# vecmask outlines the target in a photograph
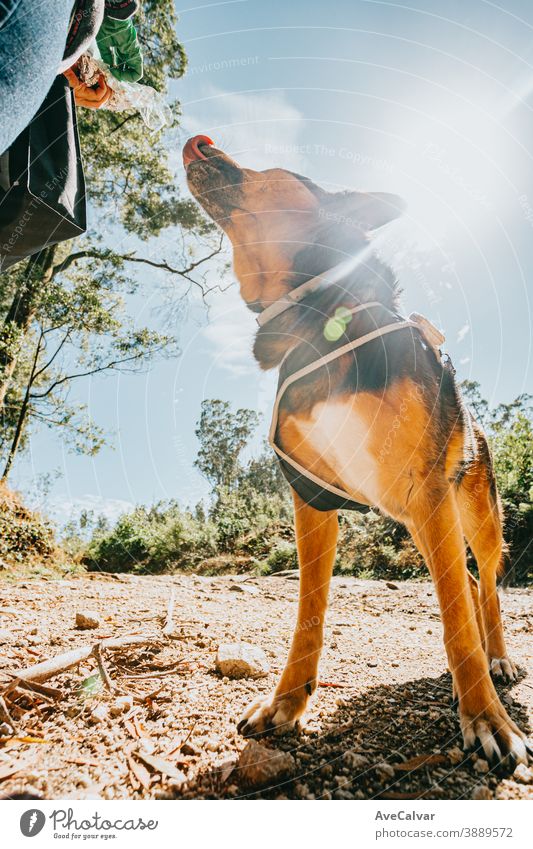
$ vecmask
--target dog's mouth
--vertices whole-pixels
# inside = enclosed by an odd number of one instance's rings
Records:
[[[240,188],[244,178],[243,169],[229,156],[215,146],[213,141],[206,135],[198,135],[189,139],[183,147],[183,161],[186,171],[187,181],[192,193],[208,214],[224,227],[224,221],[232,210],[239,207],[240,199]]]
[[[196,161],[208,159],[204,150],[214,147],[214,143],[207,135],[198,135],[189,139],[188,140],[183,149],[183,162],[186,169],[189,165]]]

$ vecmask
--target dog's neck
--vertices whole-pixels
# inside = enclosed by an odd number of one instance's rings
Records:
[[[389,310],[396,311],[399,292],[397,281],[391,269],[373,253],[369,253],[360,263],[355,255],[353,270],[346,272],[335,284],[328,284],[305,297],[302,302],[291,307],[262,326],[256,335],[253,353],[262,369],[268,370],[279,365],[288,351],[303,341],[317,341],[322,339],[325,324],[339,306],[351,307],[376,300]],[[336,264],[330,261],[327,265],[312,263],[304,273],[298,267],[306,257],[299,257],[294,269],[299,272],[299,284],[318,275],[328,272]],[[309,259],[316,258],[312,250],[306,249],[301,253],[311,253]]]

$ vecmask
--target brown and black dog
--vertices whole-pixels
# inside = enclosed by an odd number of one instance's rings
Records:
[[[286,393],[278,411],[277,442],[298,464],[348,493],[353,501],[377,508],[405,525],[425,559],[436,588],[443,624],[445,645],[458,703],[462,733],[467,749],[480,744],[489,760],[527,761],[528,743],[499,700],[490,674],[513,680],[517,673],[506,651],[496,584],[503,557],[501,510],[486,439],[462,404],[452,373],[413,328],[406,328],[375,340],[296,381]],[[379,301],[378,311],[357,313],[345,328],[344,341],[357,338],[397,317],[398,286],[392,271],[370,250],[369,233],[400,215],[403,204],[394,194],[328,193],[307,179],[281,168],[258,171],[242,168],[203,135],[189,140],[183,149],[188,183],[195,198],[230,238],[242,298],[257,313],[307,280],[332,269],[351,256],[356,260],[338,282],[318,290],[263,325],[257,334],[253,351],[262,369],[278,368],[288,353],[305,364],[335,347],[324,335],[324,323],[338,308]],[[314,509],[293,489],[300,581],[298,620],[286,666],[273,695],[250,706],[238,726],[246,736],[295,724],[316,687],[330,579],[335,558],[338,529],[337,510]],[[466,568],[465,538],[477,560],[480,585]]]

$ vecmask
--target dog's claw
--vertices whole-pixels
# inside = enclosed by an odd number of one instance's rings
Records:
[[[237,731],[244,736],[261,736],[270,732],[283,733],[293,730],[299,723],[299,719],[305,708],[308,697],[304,690],[305,698],[301,699],[299,690],[291,694],[267,697],[256,701],[250,705],[237,725]]]
[[[517,677],[517,671],[515,666],[508,657],[498,657],[490,659],[490,671],[492,676],[497,679],[500,679],[511,682],[516,681]]]
[[[515,766],[519,763],[527,763],[527,751],[525,738],[500,705],[500,709],[482,716],[471,717],[460,714],[460,722],[465,748],[469,752],[482,750],[484,756],[491,765],[501,764],[506,767]]]

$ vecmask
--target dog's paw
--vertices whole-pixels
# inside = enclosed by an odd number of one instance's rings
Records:
[[[515,666],[511,660],[507,657],[494,657],[489,660],[491,674],[495,679],[505,681],[512,682],[517,680],[517,671]]]
[[[257,700],[248,707],[239,721],[237,727],[238,732],[246,737],[263,735],[270,732],[284,733],[294,729],[305,710],[308,698],[308,694],[299,690],[288,694],[272,694],[268,697]]]
[[[519,763],[528,763],[528,757],[533,751],[525,736],[510,718],[501,704],[491,706],[476,716],[472,716],[460,711],[459,718],[465,747],[467,751],[481,747],[487,760],[494,765],[501,763],[513,769]]]

